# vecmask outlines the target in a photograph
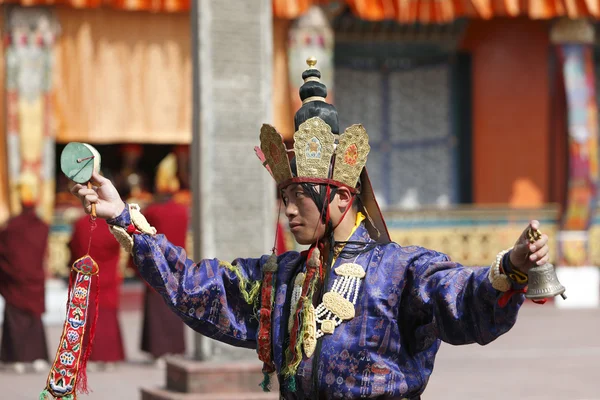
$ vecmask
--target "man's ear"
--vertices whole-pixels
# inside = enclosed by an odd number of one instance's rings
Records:
[[[344,210],[350,206],[351,204],[353,194],[347,189],[349,188],[343,187],[338,188],[336,195],[337,194],[339,199],[339,203],[338,204],[340,208]]]

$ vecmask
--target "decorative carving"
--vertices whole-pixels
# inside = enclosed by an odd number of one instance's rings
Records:
[[[368,142],[369,138],[366,131],[362,125],[359,124],[348,127],[340,138],[336,151],[336,158],[333,175],[333,179],[343,183],[351,187],[355,187],[364,166],[365,166],[370,149]]]
[[[340,294],[336,292],[328,292],[323,295],[323,305],[341,319],[344,320],[348,320],[354,318],[355,312],[354,305]]]
[[[294,136],[295,141],[294,146],[295,156],[296,154],[297,176],[305,178],[316,178],[325,179],[329,178],[329,171],[331,160],[334,150],[334,136],[329,125],[317,117],[313,117],[301,124]]]
[[[292,178],[292,174],[285,146],[282,137],[273,126],[267,124],[263,124],[260,135],[260,145],[266,161],[272,173],[273,177],[278,184]]]
[[[331,320],[327,319],[329,320],[324,320],[321,324],[321,329],[324,334],[331,334],[334,332],[335,326],[336,326],[335,321]]]
[[[358,264],[352,263],[345,263],[338,267],[334,270],[337,275],[344,276],[354,277],[358,278],[362,278],[365,276],[365,272],[362,266]]]
[[[303,339],[303,344],[304,350],[306,357],[310,358],[313,354],[316,348],[317,341],[316,334],[316,325],[315,310],[313,305],[309,303],[305,312],[305,316],[306,320],[305,325],[305,329]]]

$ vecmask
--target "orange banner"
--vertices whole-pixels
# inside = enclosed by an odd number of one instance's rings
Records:
[[[189,11],[190,7],[190,0],[0,0],[0,4],[19,4],[23,6],[41,6],[62,5],[77,8],[95,8],[104,6],[122,10],[137,11],[164,12],[178,12]]]
[[[404,23],[446,23],[462,17],[487,19],[498,16],[511,17],[525,16],[534,19],[549,19],[566,15],[570,18],[600,17],[600,0],[581,0],[577,1],[567,0],[272,0],[274,18],[294,19],[302,15],[313,5],[324,5],[329,10],[340,10],[345,2],[356,16],[365,20],[394,20]],[[24,6],[43,5],[65,5],[77,8],[94,8],[103,6],[126,10],[144,10],[154,12],[188,12],[191,4],[191,0],[0,0],[0,4],[20,4]]]
[[[344,0],[356,16],[362,19],[371,21],[384,20],[395,20],[402,23],[446,23],[462,17],[487,19],[498,16],[511,17],[524,16],[533,19],[549,19],[561,16],[566,16],[573,18],[592,17],[596,18],[600,17],[600,0],[583,0],[579,1],[565,0]],[[343,2],[340,0],[273,0],[274,17],[291,19],[296,18],[304,13],[313,5],[328,5],[330,9]]]

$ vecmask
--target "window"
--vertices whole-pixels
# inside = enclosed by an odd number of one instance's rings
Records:
[[[362,123],[369,134],[371,149],[367,166],[379,201],[384,209],[411,209],[430,206],[442,207],[471,201],[470,188],[470,60],[468,56],[437,53],[424,48],[411,48],[406,55],[398,54],[407,50],[404,45],[396,43],[380,43],[375,46],[362,43],[348,43],[336,45],[335,102],[339,113],[341,130],[355,123]]]

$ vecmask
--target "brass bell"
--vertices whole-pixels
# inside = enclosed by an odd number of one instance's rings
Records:
[[[565,287],[559,282],[553,265],[549,263],[531,268],[528,273],[528,287],[525,296],[526,298],[534,300],[540,300],[553,297],[559,295],[566,300]]]

